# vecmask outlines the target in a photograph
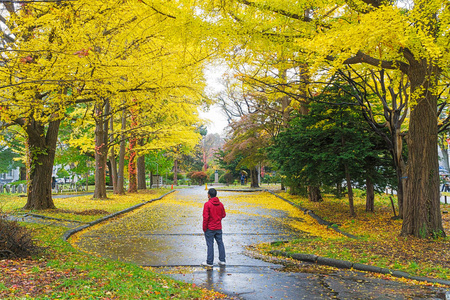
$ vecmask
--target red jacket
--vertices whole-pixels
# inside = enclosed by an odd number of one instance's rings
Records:
[[[214,230],[221,230],[222,226],[221,221],[226,215],[224,207],[217,197],[214,197],[209,199],[204,205],[203,212],[203,230],[205,233],[207,229]]]

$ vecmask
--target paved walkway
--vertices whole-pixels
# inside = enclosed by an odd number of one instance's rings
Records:
[[[245,255],[245,246],[261,242],[285,240],[308,234],[288,226],[293,217],[282,200],[264,193],[219,192],[218,196],[226,207],[227,215],[223,222],[224,238],[227,254],[227,266],[223,268],[216,266],[211,270],[200,268],[200,263],[205,261],[206,249],[201,224],[202,207],[207,198],[203,187],[181,190],[122,217],[96,226],[79,234],[74,246],[84,251],[111,258],[147,266],[160,267],[159,271],[177,279],[214,289],[244,299],[417,299],[445,299],[445,292],[434,288],[408,285],[397,282],[370,277],[360,272],[350,271],[314,269],[314,266],[304,263],[301,268],[291,272],[286,272],[281,265],[265,262]]]

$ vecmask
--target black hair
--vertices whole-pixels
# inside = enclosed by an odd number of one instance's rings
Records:
[[[212,197],[216,197],[217,193],[216,189],[212,188],[208,190],[208,194]]]

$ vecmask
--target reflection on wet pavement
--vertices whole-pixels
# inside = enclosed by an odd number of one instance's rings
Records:
[[[114,259],[118,259],[143,265],[161,266],[166,265],[198,265],[205,260],[205,244],[201,225],[203,204],[206,198],[203,190],[199,196],[199,189],[182,190],[177,193],[169,195],[165,199],[148,205],[119,219],[103,224],[81,234],[76,246],[88,252],[93,252]],[[284,240],[298,236],[305,233],[295,231],[284,223],[288,213],[280,210],[269,209],[246,202],[241,198],[237,199],[235,193],[219,193],[221,201],[225,204],[227,216],[223,221],[224,240],[227,253],[227,260],[235,265],[267,265],[267,263],[252,259],[242,254],[245,246],[252,244],[271,241]]]
[[[199,266],[206,260],[206,247],[202,230],[202,207],[207,198],[205,190],[201,187],[180,190],[167,196],[162,200],[147,205],[120,218],[97,225],[86,231],[79,233],[73,242],[76,247],[87,252],[144,266],[161,267],[153,269],[179,279],[245,299],[412,299],[445,299],[445,294],[440,290],[434,288],[408,285],[402,283],[369,277],[360,272],[336,270],[332,269],[318,272],[311,272],[315,265],[303,264],[305,268],[287,269],[278,264],[253,258],[246,255],[245,247],[257,243],[287,240],[307,234],[302,228],[303,216],[290,208],[279,198],[262,193],[219,192],[218,196],[225,206],[228,215],[223,221],[223,235],[227,256],[227,267],[214,266],[210,271]],[[182,269],[178,266],[191,266]]]

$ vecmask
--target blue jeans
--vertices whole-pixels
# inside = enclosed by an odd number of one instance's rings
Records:
[[[204,233],[206,241],[207,247],[207,264],[208,264],[212,265],[214,260],[214,238],[216,241],[218,246],[219,254],[219,261],[225,262],[225,250],[222,238],[222,230],[211,230],[207,229],[205,233]]]

